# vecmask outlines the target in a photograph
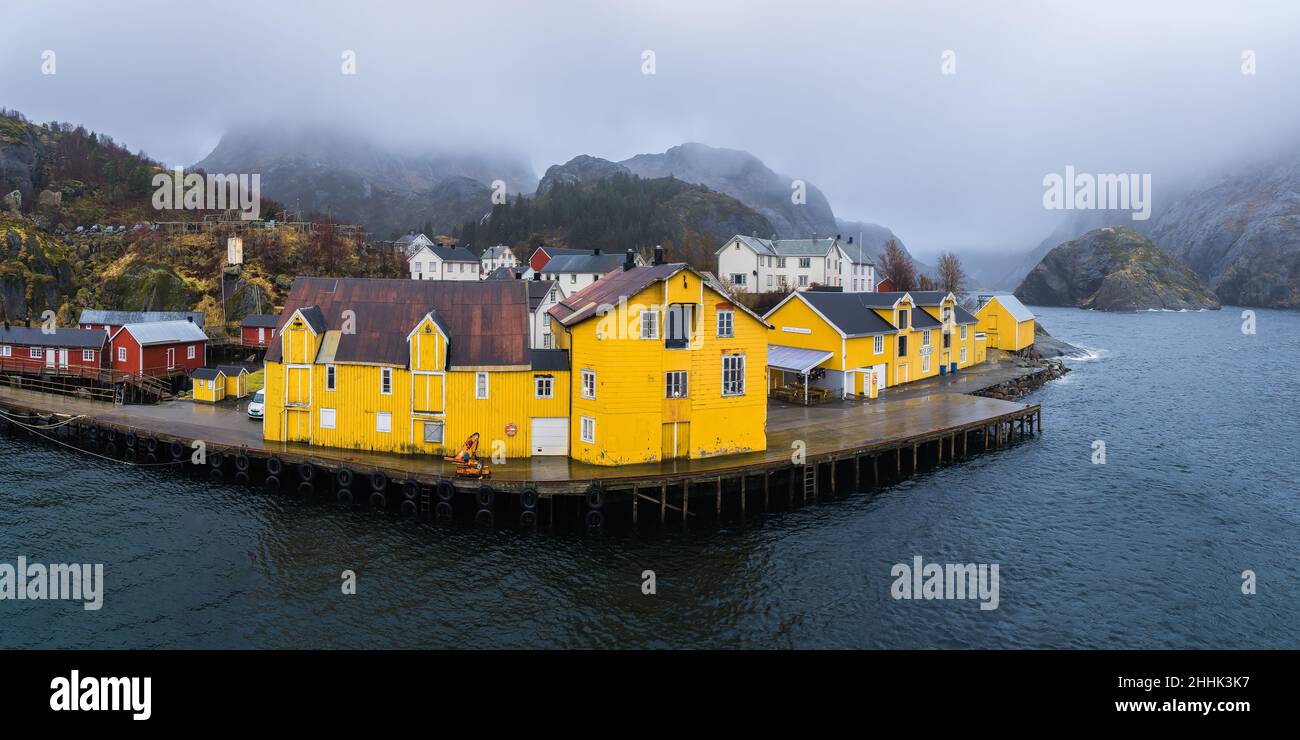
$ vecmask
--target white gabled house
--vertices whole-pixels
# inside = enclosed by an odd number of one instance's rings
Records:
[[[481,272],[485,275],[499,268],[513,268],[519,266],[519,261],[509,246],[505,245],[496,245],[486,249],[480,256]]]
[[[812,239],[765,239],[749,236],[737,235],[726,242],[716,253],[718,261],[718,276],[736,291],[758,293],[802,290],[815,286],[841,287],[847,292],[869,292],[874,285],[874,266],[864,251],[852,247],[850,238],[847,251],[838,238]]]
[[[407,255],[411,279],[418,280],[442,280],[477,281],[481,279],[479,258],[463,247],[455,247],[431,245],[422,245]]]

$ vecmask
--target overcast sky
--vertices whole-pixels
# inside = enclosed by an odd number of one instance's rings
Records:
[[[838,216],[887,224],[922,256],[943,248],[1024,249],[1044,237],[1061,214],[1042,209],[1043,177],[1073,164],[1080,172],[1153,172],[1156,200],[1165,185],[1300,144],[1300,2],[965,2],[669,1],[277,2],[135,2],[119,4],[57,0],[1,0],[0,5],[0,104],[35,119],[80,122],[169,164],[201,160],[229,126],[267,118],[364,127],[384,142],[524,151],[538,173],[581,152],[616,160],[690,141],[749,150],[778,172],[813,182],[825,192]],[[356,54],[356,75],[341,74],[343,50]],[[56,74],[42,75],[43,51],[55,51]],[[642,74],[644,50],[655,52],[655,75]],[[956,74],[944,75],[941,66],[947,50],[955,54]],[[1242,74],[1246,50],[1254,52],[1256,74]]]

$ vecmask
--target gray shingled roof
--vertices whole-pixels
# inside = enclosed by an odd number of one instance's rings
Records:
[[[152,322],[125,325],[118,331],[128,331],[141,346],[182,342],[206,341],[207,337],[203,330],[194,323],[186,320],[174,321]]]
[[[531,369],[535,371],[565,371],[570,369],[568,351],[561,349],[531,349],[530,354]]]
[[[446,246],[435,246],[426,248],[443,261],[454,262],[479,262],[479,258],[467,249],[459,246],[452,247]]]
[[[264,314],[255,314],[245,317],[241,326],[255,328],[275,328],[278,326],[279,314],[262,315]]]
[[[881,307],[869,304],[866,298],[877,294],[869,293],[856,293],[805,291],[794,294],[804,300],[845,335],[850,337],[894,333],[898,331],[894,326],[870,309]]]
[[[182,320],[192,319],[201,329],[204,325],[205,315],[201,312],[124,311],[112,310],[84,309],[81,313],[78,324],[107,324],[118,326],[127,324]]]
[[[0,326],[0,345],[8,345],[34,347],[57,347],[91,349],[101,349],[106,341],[106,332],[96,329],[56,328],[53,333],[45,333],[38,327],[14,326]]]
[[[192,371],[191,376],[193,379],[206,380],[214,380],[224,373],[221,369],[207,368],[199,368]]]
[[[603,253],[598,255],[592,254],[566,254],[552,257],[540,271],[544,274],[558,274],[562,273],[589,274],[600,276],[622,268],[626,255]]]
[[[775,240],[765,239],[749,236],[737,235],[740,239],[761,255],[784,257],[802,257],[823,256],[827,254],[836,240],[832,238],[816,239],[781,239]]]

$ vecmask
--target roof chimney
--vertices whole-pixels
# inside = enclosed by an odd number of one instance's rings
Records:
[[[625,261],[623,265],[623,271],[632,270],[635,266],[635,261],[633,249],[627,249]]]
[[[601,249],[596,247],[593,251],[593,256],[597,256],[601,255]]]
[[[535,270],[532,276],[532,280],[536,281],[540,281],[541,279],[541,273],[536,271]]]
[[[187,315],[186,318],[188,322],[193,323],[194,320],[192,315]]]
[[[851,236],[850,236],[847,243],[851,245],[852,243],[853,245],[854,238]]]
[[[654,250],[653,265],[660,265],[664,264],[664,251],[662,245],[655,245]]]
[[[836,233],[835,240],[838,241],[841,239],[841,235]]]

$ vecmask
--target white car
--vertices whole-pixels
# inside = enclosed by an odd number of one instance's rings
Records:
[[[263,419],[265,394],[265,390],[258,390],[255,394],[247,407],[247,414],[250,419],[257,420]]]

